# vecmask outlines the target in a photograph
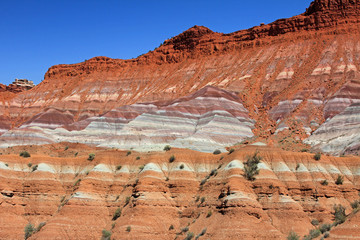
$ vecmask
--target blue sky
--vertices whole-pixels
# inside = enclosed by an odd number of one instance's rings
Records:
[[[310,4],[311,0],[262,0],[254,1],[232,0],[184,0],[180,1],[146,0],[129,0],[125,1],[105,0],[63,0],[59,1],[47,0],[0,0],[0,83],[9,84],[16,78],[26,78],[33,81],[37,84],[42,81],[45,73],[50,66],[57,64],[67,64],[80,62],[95,56],[105,56],[124,59],[134,58],[157,47],[165,40],[177,35],[195,25],[203,25],[217,32],[228,33],[252,27],[261,23],[269,23],[279,18],[286,18],[302,13]]]

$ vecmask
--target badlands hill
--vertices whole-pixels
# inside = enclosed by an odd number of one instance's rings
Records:
[[[29,91],[15,93],[4,90],[0,94],[0,239],[23,239],[26,225],[40,226],[28,239],[98,239],[111,232],[113,239],[285,239],[292,230],[302,237],[310,232],[315,236],[321,227],[321,236],[329,235],[329,239],[360,239],[359,222],[359,202],[360,148],[360,2],[356,0],[314,0],[304,14],[228,34],[216,33],[203,26],[195,26],[166,41],[156,49],[135,59],[126,60],[97,57],[78,64],[52,66],[48,71],[43,82]],[[259,172],[252,181],[246,178],[246,161],[257,152],[262,159],[257,165]],[[324,152],[317,161],[313,153],[303,151]],[[345,212],[333,210],[340,204]],[[168,151],[162,151],[167,144],[173,147]],[[212,154],[217,148],[221,154]]]

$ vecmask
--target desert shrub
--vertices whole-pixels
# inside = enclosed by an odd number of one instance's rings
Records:
[[[300,238],[299,234],[298,236],[294,231],[291,231],[287,237],[287,240],[299,240]]]
[[[74,184],[74,186],[77,186],[79,183],[80,185],[81,179],[78,179]]]
[[[201,186],[205,184],[207,180],[207,178],[206,178],[204,179],[200,182],[200,184]]]
[[[112,220],[113,221],[117,220],[121,215],[121,209],[119,208],[117,208],[113,215]]]
[[[65,151],[69,149],[69,147],[67,145],[64,150],[65,150]]]
[[[129,196],[127,197],[126,197],[125,201],[125,205],[127,205],[130,201],[131,197]]]
[[[210,173],[210,176],[215,176],[217,173],[217,169],[213,169]]]
[[[95,156],[95,155],[96,154],[93,153],[89,154],[89,155],[87,160],[91,161],[94,160]]]
[[[318,226],[319,225],[319,221],[317,219],[313,219],[311,222],[312,225],[314,226]]]
[[[351,203],[351,205],[352,209],[356,210],[357,209],[360,207],[360,201],[359,200],[355,200],[355,201]]]
[[[196,196],[195,202],[198,202],[200,200],[200,196]]]
[[[322,224],[319,228],[319,230],[322,232],[320,233],[324,233],[327,232],[331,230],[331,224]]]
[[[309,235],[311,238],[312,239],[319,237],[321,234],[320,230],[318,229],[312,229],[311,231],[310,229]]]
[[[33,167],[32,165],[32,172],[36,171],[38,167],[38,165],[34,165]]]
[[[328,185],[328,181],[327,180],[323,180],[322,182],[321,180],[321,185],[326,186]]]
[[[296,169],[297,171],[300,167],[300,164],[298,163],[297,162]]]
[[[212,216],[212,212],[213,211],[209,210],[206,217],[208,218]]]
[[[229,150],[229,154],[233,153],[233,152],[236,150],[232,148]]]
[[[179,168],[182,169],[184,169],[184,164],[181,164]]]
[[[169,230],[173,230],[174,228],[174,226],[172,225],[170,225]]]
[[[137,155],[136,160],[140,160],[140,156],[138,156]]]
[[[21,157],[27,158],[31,156],[27,151],[24,151],[19,154]]]
[[[78,152],[77,152],[74,154],[75,158],[78,154]]]
[[[330,233],[329,232],[325,232],[324,237],[324,238],[328,238],[330,235]]]
[[[207,228],[204,228],[196,237],[195,239],[197,240],[198,239],[202,236],[205,235],[205,234],[207,230]]]
[[[32,168],[32,163],[31,162],[26,165],[30,168],[31,166]]]
[[[175,156],[173,154],[169,159],[170,164],[171,163],[175,161]]]
[[[121,170],[122,166],[121,165],[117,165],[116,168],[117,171]]]
[[[221,155],[220,160],[223,160],[224,158],[224,156],[222,156]]]
[[[314,155],[314,159],[317,161],[319,161],[321,158],[321,153],[317,153]]]
[[[105,229],[102,230],[102,235],[101,240],[110,240],[111,239],[111,235],[112,235],[111,231],[109,231]]]
[[[217,149],[218,150],[216,150],[212,153],[215,155],[221,154],[221,151]]]
[[[127,232],[130,232],[131,230],[131,226],[128,226],[126,229]]]
[[[25,234],[24,239],[25,237],[25,240],[29,238],[35,231],[35,230],[34,226],[30,223],[29,223],[25,226],[24,230]]]
[[[182,232],[184,233],[189,231],[189,229],[187,225],[186,227],[182,228],[181,231]]]
[[[260,162],[262,158],[259,155],[258,157],[258,152],[255,152],[253,156],[249,156],[247,162],[245,162],[244,167],[244,175],[246,179],[250,181],[254,181],[255,180],[255,176],[259,174],[258,165]]]
[[[308,152],[308,149],[304,148],[299,151],[303,152]]]
[[[46,224],[45,222],[41,222],[38,226],[37,225],[36,232],[40,231]]]
[[[336,225],[344,223],[346,219],[345,208],[344,206],[343,208],[343,206],[339,204],[340,205],[335,205],[334,208],[334,223],[335,227]]]
[[[128,151],[126,155],[127,156],[131,155],[131,151]]]
[[[143,170],[145,166],[143,165],[139,167],[139,170],[142,171]]]
[[[194,233],[190,232],[188,232],[186,237],[185,240],[189,240],[193,239],[194,235]]]
[[[339,174],[335,182],[336,185],[342,185],[344,180],[344,177],[340,175]]]
[[[201,204],[204,203],[206,198],[205,197],[201,197],[200,202]]]
[[[163,150],[166,151],[170,151],[171,150],[171,146],[170,145],[166,145]]]

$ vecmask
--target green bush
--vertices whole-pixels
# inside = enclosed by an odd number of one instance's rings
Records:
[[[340,224],[344,223],[346,219],[345,208],[344,206],[343,208],[343,206],[339,204],[340,205],[335,205],[334,208],[334,222],[335,226],[339,224]]]
[[[172,225],[170,225],[169,230],[173,230],[174,228],[174,226]]]
[[[128,151],[126,155],[127,156],[131,155],[131,151]]]
[[[236,150],[232,148],[229,150],[229,154],[233,153],[233,152]]]
[[[69,149],[69,147],[67,145],[64,150],[65,150],[65,151]]]
[[[78,154],[78,152],[77,152],[74,154],[75,158]]]
[[[360,201],[359,200],[355,200],[355,201],[351,203],[351,205],[352,209],[356,210],[357,209],[360,207]]]
[[[201,204],[205,202],[205,197],[201,197],[200,202]]]
[[[170,164],[171,163],[175,161],[175,156],[173,154],[169,159]]]
[[[171,146],[170,145],[166,145],[163,150],[166,151],[170,151],[171,150]]]
[[[301,152],[308,152],[308,149],[304,148],[299,151]]]
[[[213,211],[209,210],[206,217],[208,218],[212,216],[212,212]]]
[[[319,237],[321,234],[320,230],[318,229],[312,229],[311,231],[310,229],[309,235],[311,238],[312,239]]]
[[[319,161],[321,158],[321,153],[317,153],[314,155],[314,159],[317,161]]]
[[[121,211],[122,212],[120,208],[117,208],[113,215],[112,220],[113,221],[117,220],[121,215]]]
[[[330,233],[329,232],[325,232],[324,237],[324,238],[328,238],[330,235]]]
[[[30,168],[31,166],[32,168],[32,163],[31,162],[26,165]]]
[[[323,180],[322,182],[321,180],[321,185],[326,186],[328,185],[328,181],[327,180]]]
[[[312,225],[314,226],[318,226],[319,225],[319,221],[317,219],[313,219],[311,222]]]
[[[335,182],[336,185],[342,185],[344,180],[344,177],[340,175],[339,174]]]
[[[244,175],[246,179],[250,181],[254,181],[255,180],[255,176],[259,174],[258,165],[260,162],[262,158],[263,157],[258,156],[258,152],[255,152],[253,156],[249,156],[247,162],[244,163]]]
[[[212,153],[215,155],[221,154],[221,151],[217,149],[218,150],[216,150]]]
[[[32,165],[32,172],[36,171],[38,167],[38,165],[34,165],[33,167]]]
[[[128,226],[126,229],[127,232],[130,232],[131,230],[131,226]]]
[[[322,224],[319,229],[321,232],[322,233],[323,233],[327,232],[331,230],[331,224]]]
[[[217,169],[213,169],[210,173],[210,176],[215,176],[217,173]]]
[[[300,238],[299,234],[298,236],[294,231],[291,231],[287,237],[287,240],[299,240]]]
[[[24,151],[19,154],[21,157],[27,158],[31,156],[27,151]]]
[[[143,170],[145,166],[143,165],[139,167],[139,170],[142,171]]]
[[[127,196],[125,200],[125,205],[126,205],[130,202],[131,198],[130,196]]]
[[[95,155],[96,154],[93,153],[89,154],[89,155],[87,160],[92,161],[94,160],[95,156]]]
[[[181,164],[179,168],[182,170],[183,168],[184,170],[184,164]]]
[[[102,235],[101,240],[110,240],[111,239],[111,235],[112,235],[111,231],[109,231],[105,229],[102,230]]]
[[[136,160],[140,160],[140,156],[138,156],[137,155]]]
[[[37,225],[36,232],[40,231],[46,224],[45,222],[41,222],[38,226]]]
[[[24,230],[25,234],[24,239],[25,237],[25,240],[29,238],[34,232],[35,234],[35,229],[33,225],[30,223],[29,223],[25,226]]]
[[[116,168],[117,171],[121,170],[122,166],[121,165],[117,165]]]
[[[187,225],[186,227],[182,228],[181,231],[182,232],[184,233],[189,231],[189,229]]]
[[[194,233],[190,232],[188,232],[186,237],[185,240],[189,240],[193,239],[194,235]]]

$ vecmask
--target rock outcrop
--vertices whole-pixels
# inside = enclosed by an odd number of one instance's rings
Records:
[[[203,239],[285,239],[291,230],[302,236],[314,228],[311,223],[315,218],[320,224],[333,222],[333,205],[342,204],[346,209],[346,215],[351,213],[350,203],[358,199],[360,159],[358,157],[342,158],[322,156],[320,161],[315,161],[313,154],[288,152],[265,147],[248,147],[237,150],[230,154],[224,153],[217,155],[202,153],[188,150],[172,149],[168,152],[132,153],[115,150],[94,149],[85,145],[66,143],[53,145],[18,147],[1,149],[0,170],[0,222],[0,239],[21,239],[24,235],[24,228],[29,222],[36,227],[41,223],[46,224],[29,239],[100,239],[103,229],[111,230],[113,239],[173,239],[178,235],[182,240],[190,231],[196,236],[203,232]],[[258,166],[260,170],[254,182],[244,179],[244,162],[258,150],[262,160]],[[349,236],[359,238],[359,231],[352,225],[356,219],[350,215],[349,221],[335,228],[331,236]],[[25,150],[32,155],[28,158],[21,158],[18,153]],[[345,177],[342,185],[334,184],[339,175]],[[87,160],[89,153],[95,153],[95,158],[91,161]],[[168,160],[173,154],[176,159],[171,164]],[[117,217],[113,217],[118,208],[122,211]]]

